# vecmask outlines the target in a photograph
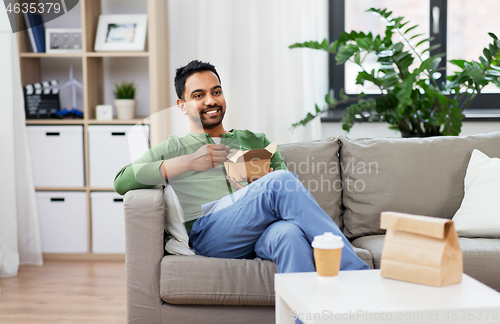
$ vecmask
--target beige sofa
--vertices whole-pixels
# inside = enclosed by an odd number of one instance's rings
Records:
[[[475,147],[491,157],[500,157],[500,132],[464,137],[442,137],[418,139],[361,139],[351,140],[345,137],[282,145],[278,147],[290,170],[296,173],[321,206],[338,225],[356,248],[356,253],[372,267],[379,268],[384,236],[384,232],[379,228],[379,219],[381,211],[394,211],[448,218],[452,218],[462,201],[464,187],[463,182],[470,155]],[[258,259],[248,260],[222,259],[193,256],[165,255],[164,250],[165,237],[164,233],[165,197],[161,188],[129,191],[125,196],[127,294],[128,323],[274,323],[274,288],[273,277],[276,270],[274,263]],[[464,258],[464,272],[500,291],[500,239],[459,238]]]

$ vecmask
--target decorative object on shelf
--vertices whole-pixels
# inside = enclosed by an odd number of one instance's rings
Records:
[[[72,105],[71,109],[67,110],[68,112],[66,115],[63,111],[62,114],[58,115],[59,118],[69,117],[71,116],[79,118],[83,118],[83,114],[81,111],[77,110],[77,101],[76,88],[78,87],[83,90],[83,85],[75,78],[73,76],[73,65],[70,65],[69,79],[70,80],[63,85],[62,84],[61,90],[65,88],[70,87],[72,88]]]
[[[44,52],[46,51],[45,36],[45,28],[41,14],[23,13],[26,26],[32,48],[34,53]]]
[[[45,37],[47,48],[47,53],[63,53],[80,52],[82,51],[81,36],[82,32],[81,29],[67,29],[53,28],[49,28],[45,30]]]
[[[349,33],[343,31],[339,39],[329,44],[326,39],[321,43],[315,41],[293,44],[289,48],[308,48],[324,50],[335,55],[337,64],[343,64],[350,60],[362,69],[356,77],[356,84],[362,85],[366,82],[371,82],[380,89],[381,95],[376,98],[363,99],[364,95],[350,96],[340,92],[340,100],[326,94],[325,99],[327,107],[321,110],[316,104],[314,115],[310,113],[302,120],[291,127],[305,125],[311,120],[327,110],[336,108],[340,104],[350,104],[342,117],[342,128],[348,132],[356,121],[385,121],[390,125],[390,129],[399,130],[403,137],[420,136],[457,135],[461,132],[462,122],[465,116],[462,112],[487,84],[492,83],[500,88],[500,42],[495,34],[489,33],[493,42],[483,49],[484,56],[480,56],[479,61],[450,60],[459,70],[448,76],[446,81],[439,85],[436,79],[440,73],[439,63],[445,54],[441,53],[425,59],[423,55],[435,50],[439,45],[426,46],[434,38],[419,40],[420,34],[412,35],[413,31],[418,25],[410,26],[404,17],[393,18],[390,11],[372,8],[366,11],[380,15],[386,23],[385,33],[380,35],[353,31]],[[367,54],[376,54],[379,68],[366,71],[367,65],[363,64]],[[415,60],[419,67],[409,70]],[[422,44],[427,47],[420,51]]]
[[[99,120],[112,120],[113,118],[113,114],[112,105],[97,105],[96,108],[96,119]]]
[[[29,84],[24,87],[25,111],[26,115],[26,119],[47,119],[56,117],[56,113],[60,108],[58,81],[54,80],[51,81],[45,81],[41,83]]]
[[[112,91],[115,97],[114,104],[116,111],[118,119],[133,119],[135,116],[136,101],[135,98],[136,86],[133,81],[129,82],[123,81],[121,84],[115,83],[115,89]]]
[[[63,109],[58,109],[55,114],[55,117],[61,119],[69,118],[82,119],[83,117],[83,112],[76,109],[73,109],[69,110],[65,108]]]
[[[136,14],[134,15],[100,15],[99,18],[95,44],[94,51],[144,51],[147,27],[147,14]]]

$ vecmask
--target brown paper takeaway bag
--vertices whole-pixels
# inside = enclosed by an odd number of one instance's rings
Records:
[[[453,222],[448,219],[391,212],[381,212],[381,228],[387,230],[381,259],[381,273],[383,277],[440,287],[458,283],[462,281],[463,263],[462,254]]]

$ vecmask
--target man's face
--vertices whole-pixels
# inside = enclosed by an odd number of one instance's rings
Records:
[[[199,119],[204,129],[214,128],[221,124],[226,110],[226,104],[220,83],[216,75],[210,71],[205,71],[201,72],[197,72],[186,79],[184,95],[183,98],[184,104],[181,108],[184,114],[188,116],[192,122],[199,123]]]

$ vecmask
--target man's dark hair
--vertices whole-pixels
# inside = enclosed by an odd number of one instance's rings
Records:
[[[176,74],[174,81],[176,91],[178,98],[183,100],[182,96],[185,90],[185,83],[187,78],[195,73],[205,71],[211,71],[216,75],[220,82],[220,78],[214,66],[207,62],[197,61],[199,60],[193,60],[186,65],[177,69]]]

